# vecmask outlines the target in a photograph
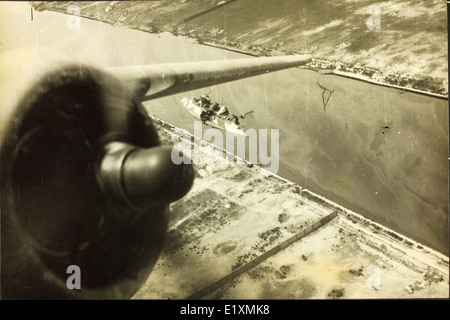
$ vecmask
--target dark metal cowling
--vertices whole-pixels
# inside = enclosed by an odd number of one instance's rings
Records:
[[[160,147],[157,134],[149,118],[132,92],[113,76],[91,67],[55,62],[46,55],[39,54],[39,65],[29,68],[9,62],[2,71],[11,72],[28,82],[10,82],[2,88],[2,119],[0,124],[1,136],[1,214],[2,240],[1,245],[2,299],[57,299],[61,298],[104,299],[130,297],[148,276],[160,253],[166,232],[168,205],[188,192],[192,184],[193,177],[191,165],[182,164],[176,167],[170,160],[170,150]],[[66,269],[72,265],[78,266],[81,272],[81,289],[69,289],[66,282],[69,276]],[[110,168],[104,171],[102,164],[112,153],[126,153]],[[121,194],[114,193],[108,186],[108,182],[122,186]],[[177,190],[175,195],[167,185],[183,186],[183,190]],[[164,189],[163,196],[152,197],[152,191]],[[30,56],[28,52],[21,52],[22,58]],[[16,55],[13,62],[19,59]]]

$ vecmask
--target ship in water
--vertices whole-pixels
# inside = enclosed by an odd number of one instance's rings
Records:
[[[243,129],[243,124],[240,122],[249,114],[254,111],[247,112],[246,114],[238,116],[234,115],[230,115],[228,108],[226,105],[213,102],[209,96],[209,92],[202,95],[198,98],[194,97],[189,98],[185,97],[181,100],[183,107],[195,118],[202,121],[204,124],[239,135],[246,135]]]

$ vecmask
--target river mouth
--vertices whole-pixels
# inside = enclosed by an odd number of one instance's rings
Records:
[[[279,175],[290,180],[412,238],[442,252],[448,253],[448,139],[447,124],[448,114],[447,101],[369,84],[332,75],[322,75],[311,70],[291,69],[216,86],[212,94],[213,98],[227,103],[232,113],[241,114],[254,110],[247,124],[247,129],[279,129]],[[30,20],[30,7],[26,4],[1,4],[2,48],[28,45],[49,46],[62,52],[74,60],[105,67],[160,63],[242,58],[241,54],[201,45],[179,36],[150,34],[85,19],[81,20],[81,29],[71,30],[67,28],[67,15],[51,12],[36,12]],[[194,120],[181,106],[181,99],[186,96],[196,96],[205,92],[207,88],[144,103],[148,112],[180,128],[193,132]],[[325,107],[322,87],[333,91]],[[19,28],[17,20],[23,21]]]

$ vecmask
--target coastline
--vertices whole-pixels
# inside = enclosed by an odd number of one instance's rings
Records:
[[[431,96],[442,99],[448,99],[448,77],[441,73],[440,77],[430,76],[423,73],[412,72],[412,74],[391,70],[387,66],[375,68],[370,66],[369,62],[350,63],[326,58],[322,55],[318,55],[307,49],[301,51],[288,49],[286,44],[266,45],[234,40],[222,36],[219,28],[215,28],[207,32],[194,31],[197,29],[187,30],[186,24],[199,17],[232,4],[237,1],[223,1],[213,6],[209,4],[193,4],[188,1],[172,2],[157,4],[149,4],[150,16],[152,16],[152,10],[172,10],[172,14],[178,14],[177,18],[166,27],[162,27],[162,22],[153,22],[147,23],[141,20],[139,9],[143,10],[139,4],[131,3],[130,8],[125,15],[120,15],[114,12],[115,7],[118,6],[119,1],[105,2],[92,2],[87,3],[80,2],[80,16],[84,18],[104,22],[116,26],[120,26],[160,35],[164,33],[169,33],[174,36],[181,36],[192,40],[199,44],[205,45],[253,56],[268,56],[310,53],[314,57],[312,62],[305,67],[318,72],[323,71],[335,75],[384,86]],[[30,3],[37,10],[49,10],[67,14],[67,3],[53,3],[49,4],[35,1]],[[193,10],[187,11],[188,5],[193,6]],[[192,14],[197,9],[198,13]],[[432,60],[427,63],[432,65]],[[78,2],[71,2],[72,5]]]
[[[448,298],[448,257],[438,252],[358,214],[342,207],[278,175],[262,176],[258,166],[250,163],[238,164],[235,156],[235,164],[194,164],[196,179],[192,190],[183,199],[171,204],[168,237],[159,261],[147,281],[132,299],[185,299],[191,297],[202,299],[309,299],[414,298]],[[178,128],[154,116],[149,114],[160,136],[162,145],[172,148],[171,134]],[[376,290],[368,288],[368,282],[373,269],[381,270],[381,286]],[[192,144],[199,143],[208,147],[209,142],[200,140],[192,136]],[[331,215],[336,217],[327,223],[319,223]],[[223,158],[230,155],[222,150]],[[211,156],[216,157],[220,154],[215,152]]]

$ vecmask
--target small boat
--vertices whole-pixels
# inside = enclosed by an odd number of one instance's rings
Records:
[[[241,135],[246,135],[242,127],[227,118],[221,117],[214,113],[210,118],[202,123],[204,123],[210,126],[236,134]],[[184,97],[181,101],[186,110],[195,118],[202,121],[201,115],[204,110],[200,105],[195,102],[194,98],[188,98]]]

